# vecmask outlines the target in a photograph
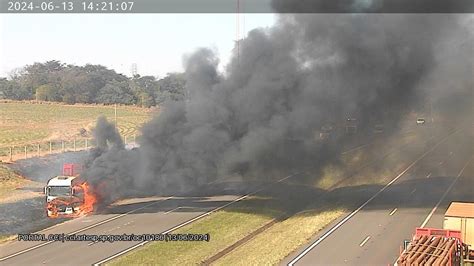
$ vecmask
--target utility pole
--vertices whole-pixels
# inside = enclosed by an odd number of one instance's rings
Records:
[[[432,108],[433,110],[433,105],[432,96],[429,97],[430,113],[430,118],[432,125],[434,121],[433,113],[433,111]]]
[[[132,77],[133,78],[138,74],[137,69],[137,64],[135,63],[133,63],[131,67],[131,71]]]
[[[114,117],[115,125],[117,128],[117,105],[115,102],[114,109]]]
[[[239,65],[240,63],[240,0],[237,0],[236,13],[236,28],[237,52],[237,59]]]

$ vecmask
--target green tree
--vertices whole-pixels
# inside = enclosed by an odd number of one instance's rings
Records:
[[[60,99],[58,94],[58,90],[56,89],[54,85],[48,84],[44,84],[46,85],[42,85],[36,89],[36,94],[35,92],[36,98],[37,100],[44,101],[56,101]]]
[[[154,99],[150,94],[146,92],[142,92],[138,97],[138,102],[137,102],[140,106],[149,108],[150,107],[155,105],[155,103]]]
[[[0,99],[6,98],[5,93],[5,91],[8,85],[9,81],[5,78],[0,78]]]
[[[135,103],[140,106],[146,107],[150,107],[156,105],[155,98],[156,93],[159,89],[159,85],[155,77],[151,76],[146,76],[140,77],[138,74],[131,79],[130,83],[130,90],[133,94],[135,99]]]
[[[100,90],[96,99],[98,102],[108,104],[120,103],[121,104],[129,104],[133,102],[134,98],[129,89],[128,82],[123,82],[113,81],[108,83],[102,88]]]
[[[185,98],[185,86],[186,82],[184,73],[168,73],[166,77],[159,80],[158,82],[159,86],[159,90],[156,96],[157,102],[161,103],[167,100],[175,100],[173,101],[182,100]]]

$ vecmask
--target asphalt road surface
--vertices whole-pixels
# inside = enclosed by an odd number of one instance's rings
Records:
[[[109,214],[93,215],[71,220],[39,232],[43,234],[60,234],[65,233],[72,234],[105,235],[109,234],[118,235],[125,234],[158,234],[203,214],[209,211],[234,201],[240,197],[233,195],[225,195],[212,197],[154,198],[147,202],[133,203],[114,207]],[[136,244],[138,242],[119,241],[111,243],[93,242],[39,242],[17,241],[0,247],[0,265],[34,265],[43,264],[52,265],[56,264],[67,265],[81,265],[94,263],[111,256]]]
[[[217,187],[215,193],[208,193],[212,196],[162,197],[143,199],[135,201],[126,201],[119,205],[113,206],[105,213],[93,215],[71,220],[38,232],[47,236],[51,234],[84,234],[91,235],[154,234],[166,232],[204,216],[217,209],[221,208],[241,199],[250,193],[258,192],[259,186],[248,187],[234,190],[229,192]],[[69,264],[74,265],[93,264],[104,260],[136,246],[138,242],[118,241],[109,243],[78,241],[72,242],[41,241],[16,241],[0,245],[0,265],[35,265],[42,264],[53,265],[58,264],[65,265]],[[462,146],[455,150],[454,156],[462,156]],[[379,206],[375,205],[374,213],[385,212]],[[355,239],[360,237],[349,233],[349,238]],[[368,241],[364,244],[368,246],[372,243]],[[401,241],[395,241],[397,247]],[[366,224],[362,223],[362,227],[367,228]],[[412,185],[406,184],[401,188]],[[345,240],[341,243],[350,243]],[[448,160],[445,164],[451,164]],[[368,220],[373,221],[369,216]],[[398,190],[397,195],[401,195]],[[441,154],[437,156],[445,156]],[[458,167],[457,163],[454,167]],[[228,183],[225,187],[229,187]]]
[[[330,225],[324,230],[316,235],[309,244],[298,250],[285,259],[281,264],[298,265],[386,265],[393,264],[398,257],[403,240],[410,240],[416,227],[425,227],[442,228],[443,215],[451,201],[474,201],[474,165],[472,136],[463,131],[453,135],[431,152],[400,174],[391,185],[379,190],[378,196],[369,195],[354,212],[348,213]]]
[[[172,197],[160,197],[125,200],[108,208],[105,214],[96,214],[70,220],[38,232],[47,236],[57,234],[96,235],[153,234],[168,233],[180,227],[190,223],[198,219],[262,191],[276,184],[282,183],[291,178],[296,178],[300,174],[294,174],[282,178],[272,183],[266,183],[218,182],[206,185],[199,192],[193,191],[187,195]],[[37,265],[41,264],[54,265],[81,265],[98,263],[132,248],[140,246],[141,241],[123,241],[109,242],[77,241],[15,241],[0,245],[0,265]],[[189,196],[198,194],[202,196]]]

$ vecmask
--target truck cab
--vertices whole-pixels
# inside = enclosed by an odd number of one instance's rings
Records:
[[[76,212],[80,211],[80,207],[83,203],[83,193],[78,185],[77,186],[75,181],[77,177],[73,176],[56,176],[48,181],[47,185],[44,190],[46,196],[47,210],[47,217],[55,217],[63,215],[71,215]]]
[[[44,188],[44,192],[46,197],[47,212],[47,216],[54,218],[61,216],[66,216],[71,215],[80,211],[80,209],[84,202],[84,192],[80,184],[78,176],[74,172],[74,164],[65,164],[63,167],[63,175],[54,177],[48,180],[47,184]]]

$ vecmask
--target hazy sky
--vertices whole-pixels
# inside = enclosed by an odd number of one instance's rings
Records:
[[[146,75],[162,76],[169,72],[182,70],[182,55],[193,51],[199,47],[211,47],[217,51],[221,59],[221,64],[225,64],[229,58],[237,33],[237,14],[20,14],[0,14],[0,77],[5,77],[13,69],[37,62],[44,62],[50,60],[58,60],[71,64],[83,65],[87,63],[104,65],[126,75],[130,75],[132,64],[136,62],[139,74]],[[274,24],[276,17],[272,14],[240,14],[240,36],[252,29],[260,27],[267,27]]]

